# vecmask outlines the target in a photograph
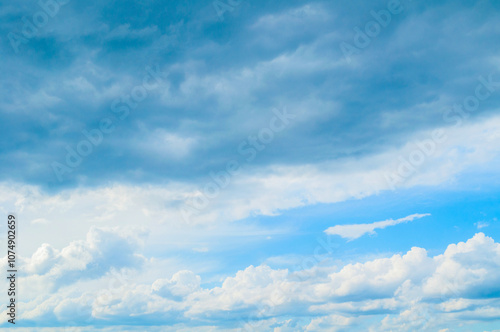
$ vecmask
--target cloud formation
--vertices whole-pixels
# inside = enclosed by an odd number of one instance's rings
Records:
[[[407,330],[411,328],[428,331],[476,321],[491,321],[500,310],[500,245],[482,233],[478,233],[468,241],[449,245],[442,255],[429,256],[425,249],[415,247],[404,254],[344,265],[340,269],[335,266],[326,266],[305,271],[292,272],[287,269],[273,269],[266,265],[250,266],[224,279],[220,286],[206,287],[199,276],[188,270],[180,271],[167,278],[161,278],[149,284],[136,280],[125,283],[115,282],[122,272],[114,275],[92,274],[93,282],[102,282],[102,278],[115,281],[111,292],[104,293],[91,282],[82,283],[79,278],[73,278],[59,288],[46,289],[24,303],[21,320],[37,322],[43,326],[59,326],[70,323],[88,323],[97,326],[111,322],[119,324],[131,322],[131,314],[135,325],[146,322],[174,327],[191,325],[217,326],[217,330],[235,330],[244,326],[258,330],[270,325],[297,331],[332,330],[354,328],[374,331]],[[67,270],[83,270],[85,266],[77,266],[67,260],[67,254],[52,253],[44,245],[26,263],[31,275],[24,277],[21,282],[31,282],[44,271],[61,270],[62,263],[46,262],[55,257],[64,262]],[[90,248],[97,238],[112,235],[93,228],[86,245]],[[113,251],[106,254],[110,262],[124,247],[112,245]],[[67,252],[86,244],[72,245],[62,251]],[[137,267],[129,266],[133,271]],[[72,284],[79,285],[78,290]]]
[[[237,331],[241,326],[249,330],[300,331],[389,331],[404,330],[439,331],[478,324],[481,331],[493,328],[499,316],[499,248],[493,239],[480,232],[464,243],[452,244],[440,255],[432,256],[439,244],[392,248],[385,256],[333,261],[297,272],[283,260],[279,268],[261,263],[267,257],[249,258],[245,242],[261,236],[273,251],[288,250],[289,261],[302,258],[312,238],[330,225],[314,216],[321,209],[335,209],[344,203],[357,202],[353,212],[363,210],[365,201],[395,191],[402,196],[421,188],[433,191],[479,179],[467,188],[498,187],[500,152],[500,58],[498,54],[500,8],[497,2],[444,0],[435,2],[374,0],[346,1],[215,1],[228,10],[221,15],[210,1],[69,1],[32,35],[13,47],[11,35],[25,35],[27,24],[52,0],[18,1],[0,5],[0,40],[2,52],[0,87],[0,212],[18,211],[22,225],[19,259],[22,268],[20,318],[30,331],[86,325],[113,331]],[[446,244],[471,237],[476,228],[495,235],[497,228],[493,213],[470,220],[440,219],[433,205],[401,211],[384,211],[384,215],[429,211],[448,228],[465,229],[477,222],[471,233],[456,233]],[[60,181],[50,165],[73,157],[105,119],[111,119],[114,129]],[[425,216],[418,213],[405,218],[358,225],[336,225],[324,231],[356,242],[366,255],[362,235]],[[259,145],[259,136],[271,124],[275,109],[285,109],[296,118],[268,144]],[[244,165],[216,195],[207,191],[205,184],[226,168],[229,159]],[[300,218],[316,223],[291,246],[284,245],[278,235],[300,233]],[[341,45],[364,39],[369,41],[347,60]],[[242,142],[260,153],[249,163],[238,147]],[[206,208],[198,209],[193,202],[207,194],[213,196]],[[363,35],[375,21],[381,23],[380,32]],[[384,13],[396,4],[402,8],[388,18]],[[186,206],[192,210],[188,219],[181,213]],[[145,247],[146,228],[152,230]],[[301,210],[290,218],[279,216]]]
[[[85,240],[74,241],[59,251],[49,244],[45,243],[34,252],[30,258],[21,258],[23,269],[26,273],[23,284],[26,298],[33,298],[42,293],[48,291],[57,292],[57,290],[68,285],[72,285],[80,281],[98,279],[113,270],[119,270],[125,268],[138,268],[145,262],[145,258],[137,252],[143,242],[147,232],[143,229],[137,227],[128,229],[91,227]],[[2,266],[6,269],[6,260]]]
[[[383,229],[387,227],[395,225],[412,221],[415,219],[419,219],[426,216],[430,216],[430,214],[413,214],[406,217],[394,220],[390,219],[383,221],[376,222],[363,224],[341,225],[337,225],[329,228],[324,231],[327,235],[338,235],[351,241],[361,237],[366,234],[375,234],[375,229]]]
[[[270,4],[259,0],[251,9],[243,5],[226,14],[223,23],[211,5],[203,1],[191,1],[189,6],[175,2],[169,4],[125,2],[122,9],[109,0],[93,5],[70,2],[61,7],[57,15],[15,54],[7,38],[2,39],[3,56],[0,100],[1,132],[12,144],[2,144],[0,151],[7,162],[1,164],[1,177],[56,190],[72,185],[98,186],[104,181],[153,184],[179,180],[194,183],[214,169],[220,169],[228,159],[234,146],[267,123],[271,109],[284,106],[301,119],[264,151],[254,164],[263,168],[281,165],[319,165],[347,157],[357,158],[404,145],[416,132],[452,124],[442,120],[442,111],[474,92],[479,76],[493,75],[492,94],[471,117],[493,114],[498,96],[498,58],[495,46],[498,11],[491,2],[476,6],[446,1],[441,5],[427,6],[420,2],[400,1],[404,8],[368,47],[347,62],[339,46],[344,41],[352,42],[357,27],[364,27],[371,12],[387,8],[387,1],[361,1],[356,5],[323,1]],[[67,146],[74,149],[85,136],[82,131],[95,129],[101,119],[112,117],[117,128],[75,169],[60,184],[51,167],[51,163],[65,161]],[[134,87],[141,84],[148,66],[157,66],[163,74],[163,84],[130,110],[127,121],[119,121],[115,110],[126,106],[126,102],[113,106],[114,99],[125,100]],[[2,5],[0,32],[5,37],[11,32],[22,33],[24,16],[30,18],[41,9],[37,4],[25,2],[20,6]],[[434,17],[442,15],[450,18],[436,25]],[[136,12],[148,13],[143,21],[136,18]]]

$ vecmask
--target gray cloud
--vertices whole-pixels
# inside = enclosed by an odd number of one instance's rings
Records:
[[[300,116],[300,121],[265,150],[254,165],[320,163],[345,157],[372,154],[403,143],[415,130],[443,125],[441,109],[463,99],[475,85],[477,76],[486,75],[496,68],[497,30],[487,28],[499,19],[495,4],[455,3],[444,1],[429,8],[418,2],[404,3],[405,9],[371,44],[347,64],[338,46],[340,42],[353,40],[355,26],[362,26],[371,18],[370,11],[385,8],[385,1],[350,4],[317,2],[306,5],[293,2],[239,7],[233,20],[228,12],[224,22],[219,22],[212,8],[201,2],[191,2],[189,6],[129,3],[116,10],[110,2],[89,5],[70,3],[34,38],[17,54],[6,52],[2,67],[5,71],[0,106],[2,120],[2,174],[9,174],[9,178],[56,188],[75,184],[96,185],[104,179],[133,182],[155,182],[176,179],[195,181],[224,164],[233,154],[237,143],[265,124],[271,108],[284,106]],[[110,104],[140,82],[146,66],[158,64],[166,74],[167,84],[141,104],[92,154],[60,184],[50,168],[51,162],[65,160],[65,144],[75,147],[82,138],[81,130],[95,128],[101,118],[111,115]],[[180,157],[166,150],[147,156],[137,147],[143,142],[160,147],[170,143],[158,140],[154,133],[160,131],[175,136],[199,141]],[[39,10],[25,5],[3,14],[10,19],[0,26],[3,34],[22,29],[21,15]],[[482,105],[482,112],[489,112],[499,97],[493,97]],[[148,22],[136,18],[135,12],[147,13]],[[438,21],[434,18],[445,16],[448,20]],[[4,49],[11,47],[3,40]]]

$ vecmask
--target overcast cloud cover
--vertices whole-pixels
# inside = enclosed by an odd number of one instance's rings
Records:
[[[500,324],[500,171],[500,2],[483,0],[283,1],[236,0],[180,1],[128,1],[25,0],[0,2],[0,136],[0,212],[19,214],[19,331],[461,331],[498,331]],[[0,327],[13,330],[4,310]],[[2,304],[6,299],[7,279],[1,280]],[[0,225],[1,243],[5,243],[5,221]],[[7,269],[5,256],[0,269]]]

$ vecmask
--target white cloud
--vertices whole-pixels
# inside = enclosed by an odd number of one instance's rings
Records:
[[[430,215],[431,214],[412,214],[412,215],[402,218],[396,220],[390,219],[382,221],[366,224],[337,225],[329,228],[324,231],[326,234],[333,235],[338,235],[342,237],[347,239],[352,240],[356,239],[366,234],[375,234],[375,229],[383,229],[387,227],[396,225],[402,223],[404,223]]]
[[[149,281],[137,277],[132,282],[119,282],[122,272],[90,275],[95,281],[74,280],[58,288],[38,290],[38,295],[20,304],[24,309],[20,319],[32,319],[42,322],[53,319],[60,323],[86,320],[114,322],[125,324],[133,317],[136,324],[142,320],[152,323],[190,324],[194,323],[209,326],[217,326],[216,330],[230,331],[240,326],[273,326],[284,331],[298,331],[360,329],[374,331],[409,330],[414,329],[434,331],[473,320],[487,322],[498,318],[500,310],[500,244],[479,232],[466,242],[449,245],[443,254],[431,257],[424,248],[413,248],[405,254],[371,260],[366,262],[348,264],[339,269],[334,266],[310,269],[306,275],[282,269],[273,269],[265,265],[248,267],[225,279],[220,286],[204,287],[200,276],[188,270],[182,270],[169,277]],[[57,267],[72,271],[88,269],[89,261],[96,261],[97,251],[107,254],[103,262],[111,262],[124,247],[117,245],[125,235],[113,239],[112,233],[94,229],[86,241],[74,243],[61,251],[52,250],[49,245],[42,246],[27,262],[29,275],[20,280],[25,286],[41,273],[51,274]]]
[[[59,260],[60,256],[59,251],[55,249],[50,245],[45,243],[33,254],[27,265],[27,272],[34,274],[44,274],[48,272],[55,264]]]
[[[141,139],[138,143],[134,144],[134,148],[138,150],[142,153],[154,155],[159,159],[176,159],[184,157],[189,154],[196,144],[196,139],[192,137],[183,137],[173,134],[161,129],[152,130],[141,124],[140,127],[140,135]]]
[[[55,194],[43,192],[39,187],[6,183],[0,184],[0,212],[17,211],[20,218],[31,224],[23,229],[21,254],[31,258],[20,258],[28,275],[24,282],[24,292],[33,296],[28,301],[33,301],[26,317],[42,317],[54,309],[65,298],[74,299],[84,295],[78,290],[69,291],[76,280],[80,285],[86,279],[104,278],[111,269],[127,266],[134,267],[134,262],[145,261],[134,252],[142,240],[130,232],[125,234],[122,227],[140,224],[155,231],[149,244],[185,246],[191,250],[203,243],[203,248],[219,245],[221,237],[237,239],[239,234],[267,237],[271,234],[268,230],[256,229],[246,230],[230,228],[228,222],[245,218],[252,214],[275,215],[284,210],[319,203],[332,203],[369,196],[390,188],[382,175],[397,166],[399,155],[406,155],[414,149],[414,144],[410,143],[400,149],[358,159],[348,159],[320,165],[274,166],[259,170],[260,176],[251,168],[243,169],[208,207],[193,217],[194,225],[186,224],[179,213],[179,208],[203,184],[177,183],[144,186],[114,185],[108,187],[72,189]],[[414,248],[405,255],[345,266],[341,271],[311,272],[311,278],[301,282],[293,281],[292,273],[263,266],[249,268],[228,279],[219,287],[204,289],[202,284],[181,302],[176,301],[193,283],[172,279],[172,274],[158,277],[159,281],[153,290],[154,279],[147,285],[126,286],[118,295],[89,304],[84,297],[81,307],[91,306],[94,317],[109,318],[127,316],[137,297],[150,298],[141,302],[139,307],[148,312],[164,312],[165,308],[183,315],[184,319],[206,319],[215,321],[225,314],[235,316],[257,312],[260,303],[275,304],[274,315],[293,311],[312,312],[327,316],[336,311],[335,315],[364,315],[375,312],[389,313],[387,327],[395,319],[409,319],[418,313],[411,311],[401,316],[415,298],[424,301],[418,312],[430,311],[434,315],[440,303],[427,305],[427,299],[434,300],[493,296],[498,289],[498,245],[484,236],[478,235],[465,244],[451,245],[443,255],[429,258],[424,249]],[[486,166],[498,153],[500,144],[500,117],[493,117],[486,121],[465,125],[458,131],[449,129],[448,138],[415,174],[399,186],[434,185],[448,181],[465,170],[478,165]],[[499,303],[482,303],[484,309],[443,300],[444,306],[440,310],[459,319],[467,314],[481,320],[493,316]],[[335,233],[350,238],[404,221],[400,219],[363,225],[348,229],[333,228]],[[68,319],[76,300],[63,303],[57,310],[58,319]],[[87,232],[90,225],[117,227],[114,231],[95,228],[85,241],[77,240]],[[218,234],[212,244],[206,239],[207,234]],[[93,296],[99,293],[94,284],[88,291]],[[60,295],[36,296],[50,290]],[[126,303],[120,303],[123,293],[127,294]],[[57,228],[65,237],[54,234]],[[461,313],[452,310],[464,306]],[[171,298],[161,296],[169,293],[173,294]],[[424,131],[418,138],[429,135]],[[214,303],[227,312],[219,311]],[[29,222],[42,219],[47,222]],[[261,318],[270,319],[269,313]],[[376,297],[387,301],[376,301]],[[321,324],[329,321],[326,317]]]
[[[483,221],[479,221],[474,224],[477,228],[477,229],[481,229],[489,226],[489,223]]]
[[[207,207],[192,215],[189,224],[183,219],[180,209],[194,197],[204,185],[212,180],[209,175],[197,183],[173,182],[162,185],[129,185],[111,184],[107,187],[70,189],[55,193],[44,192],[40,187],[8,183],[0,183],[0,212],[17,211],[24,221],[45,219],[47,223],[35,222],[23,232],[24,246],[20,249],[32,252],[47,241],[56,248],[62,248],[69,241],[81,238],[87,231],[89,225],[114,227],[140,224],[155,230],[151,240],[163,245],[171,243],[192,248],[193,229],[196,236],[204,237],[211,232],[204,232],[210,228],[213,234],[225,234],[230,222],[247,218],[252,215],[276,215],[285,210],[321,203],[328,204],[370,196],[391,188],[383,175],[397,168],[399,162],[398,156],[407,156],[416,148],[413,142],[399,149],[357,159],[351,158],[317,165],[273,166],[262,168],[242,168],[239,174],[232,176],[230,185],[220,191],[219,195],[210,200]],[[448,140],[437,147],[435,152],[408,180],[397,185],[396,189],[427,185],[438,185],[451,180],[463,172],[479,166],[484,170],[494,157],[500,157],[500,115],[482,122],[465,124],[459,129],[447,129]],[[430,137],[431,132],[421,132],[414,139]],[[57,229],[64,233],[65,237],[56,236],[52,229]],[[204,246],[210,247],[214,244],[202,239]],[[499,170],[491,168],[491,173]],[[217,239],[216,244],[220,245],[221,241]]]
[[[200,286],[201,278],[190,271],[185,270],[175,273],[170,280],[166,279],[159,279],[154,282],[152,286],[153,293],[154,293],[166,298],[184,297],[192,293],[200,290]]]
[[[104,228],[91,227],[86,240],[74,241],[60,250],[54,248],[48,244],[44,244],[34,252],[31,258],[20,257],[18,263],[27,274],[23,279],[24,298],[34,298],[48,291],[55,291],[59,288],[74,284],[81,280],[101,278],[112,269],[131,268],[137,267],[145,262],[145,258],[137,252],[146,233],[139,228],[130,229]]]
[[[351,317],[347,317],[333,314],[334,315],[330,315],[317,318],[314,318],[311,322],[306,328],[305,331],[326,331],[326,330],[334,332],[339,331],[344,331],[355,322],[355,318]]]
[[[308,4],[301,7],[297,7],[289,10],[287,12],[276,14],[271,14],[260,17],[257,22],[252,25],[251,29],[271,30],[274,32],[284,30],[290,33],[290,31],[297,27],[306,24],[317,24],[332,18],[330,13],[318,4]]]

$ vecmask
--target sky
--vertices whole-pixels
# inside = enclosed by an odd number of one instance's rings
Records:
[[[8,322],[4,306],[0,327],[6,330],[33,331],[432,331],[500,331],[500,42],[500,1],[471,1],[375,0],[331,1],[287,0],[130,1],[22,0],[0,2],[0,209],[5,221],[0,224],[0,244],[7,253],[7,214],[17,214],[18,309],[15,326]],[[0,282],[2,303],[7,303],[7,278]],[[7,256],[2,255],[0,270],[7,271]]]

